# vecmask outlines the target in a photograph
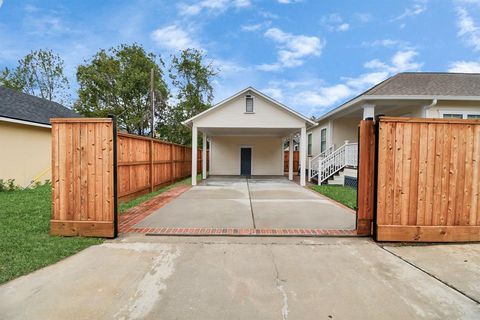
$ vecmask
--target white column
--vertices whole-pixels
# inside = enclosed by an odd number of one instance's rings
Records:
[[[208,151],[209,151],[208,155],[209,159],[208,164],[209,162],[208,169],[210,175],[212,171],[212,139],[210,138],[208,142]]]
[[[364,120],[368,118],[374,118],[375,116],[375,105],[371,104],[364,104],[363,107],[363,118]]]
[[[197,177],[197,147],[198,149],[197,142],[197,128],[194,124],[192,127],[192,170],[191,174],[192,186],[195,186],[197,183],[196,179]]]
[[[203,138],[202,153],[202,179],[206,179],[207,177],[207,137],[205,133],[202,133]]]
[[[306,153],[307,149],[306,132],[306,127],[302,127],[301,129],[300,140],[300,169],[301,167],[300,176],[300,185],[305,187],[306,183],[306,175],[305,177],[306,169]]]
[[[288,178],[289,180],[293,180],[293,161],[294,149],[293,151],[294,145],[293,134],[291,134],[289,138],[289,155],[288,174]]]

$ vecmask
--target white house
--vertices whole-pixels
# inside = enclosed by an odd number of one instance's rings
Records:
[[[380,115],[406,117],[480,119],[480,74],[430,73],[421,72],[417,73],[400,73],[384,81],[320,117],[316,119],[318,125],[307,132],[308,147],[307,164],[310,179],[314,179],[319,183],[326,182],[336,184],[344,184],[344,176],[353,176],[356,180],[356,171],[351,169],[357,167],[356,159],[353,155],[357,152],[358,126],[360,120]]]
[[[300,166],[306,169],[307,141],[307,131],[317,124],[313,121],[253,88],[248,87],[229,98],[217,104],[211,108],[187,120],[183,124],[192,128],[192,159],[197,159],[197,138],[199,132],[203,137],[203,178],[206,178],[206,159],[207,139],[210,143],[210,175],[283,175],[283,142],[285,138],[292,140],[294,135],[300,134]],[[192,185],[196,185],[197,161],[192,161]],[[290,152],[289,163],[289,179],[293,180],[293,152]],[[306,184],[306,173],[303,169],[300,179],[301,186]]]

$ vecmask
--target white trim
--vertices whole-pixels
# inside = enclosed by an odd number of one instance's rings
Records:
[[[329,146],[328,145],[328,132],[329,127],[328,125],[320,128],[319,135],[320,141],[319,150],[320,152],[318,153],[321,153],[326,150]],[[325,150],[323,150],[321,149],[322,137],[322,130],[326,129],[325,142]]]
[[[255,114],[255,98],[254,96],[250,94],[246,94],[245,97],[245,112],[243,113],[248,114]],[[250,112],[246,110],[247,106],[246,104],[247,98],[251,98],[252,100],[252,111]]]
[[[322,121],[335,114],[349,108],[354,105],[362,101],[383,100],[441,100],[456,101],[454,100],[463,101],[480,101],[480,96],[460,96],[438,95],[413,95],[409,96],[405,95],[361,95],[351,100],[328,112],[315,120],[318,122]]]
[[[10,118],[6,117],[0,117],[0,121],[8,122],[13,123],[27,125],[46,128],[51,128],[51,125],[43,124],[27,121],[15,119]]]
[[[480,111],[471,111],[463,109],[458,110],[460,109],[453,110],[451,109],[443,109],[443,108],[438,110],[441,119],[442,118],[444,117],[444,114],[451,114],[462,115],[462,119],[468,119],[468,115],[480,115]]]
[[[306,150],[307,157],[311,157],[313,154],[313,137],[312,132],[308,132],[307,135],[307,152]],[[309,150],[309,136],[310,138],[310,153]]]
[[[250,174],[252,177],[253,173],[253,165],[254,161],[253,160],[254,146],[252,145],[240,145],[238,151],[239,149],[239,156],[240,158],[238,172],[239,172],[238,175],[242,176],[241,171],[241,149],[244,148],[250,148],[251,150],[251,166],[250,170],[251,172]]]
[[[255,94],[262,97],[273,104],[283,109],[297,117],[307,122],[312,126],[316,126],[317,123],[299,113],[283,104],[264,94],[252,87],[248,87],[228,98],[222,101],[208,109],[182,122],[182,124],[187,126],[191,126],[193,121],[198,118],[203,116],[208,113],[224,105],[230,101],[234,99],[251,91]]]

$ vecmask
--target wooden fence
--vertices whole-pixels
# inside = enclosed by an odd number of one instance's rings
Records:
[[[298,172],[299,168],[299,151],[294,151],[293,154],[293,173]],[[284,151],[284,172],[288,172],[289,166],[289,151]]]
[[[371,235],[373,230],[372,228],[372,224],[374,216],[375,188],[374,189],[375,167],[376,163],[375,158],[375,129],[373,120],[362,120],[359,125],[359,154],[358,179],[357,202],[357,235]]]
[[[125,201],[191,176],[191,148],[150,138],[123,133],[116,133],[115,124],[112,119],[84,118],[73,119],[51,119],[52,127],[52,203],[51,234],[67,236],[84,236],[115,237],[117,233],[116,218],[117,201]],[[198,152],[197,165],[201,172],[202,152]],[[207,170],[208,168],[208,152],[207,154]]]
[[[434,242],[457,241],[480,241],[480,121],[474,120],[393,118],[382,117],[379,124],[377,211],[377,239],[381,241],[419,241]]]
[[[191,147],[188,147],[150,138],[123,133],[118,133],[117,138],[118,193],[119,203],[137,197],[142,194],[150,192],[190,176],[191,174]],[[198,151],[197,167],[201,173],[202,168],[202,152]],[[208,164],[208,151],[207,153],[207,166]]]
[[[52,127],[52,203],[51,234],[55,235],[74,236],[78,235],[87,236],[115,237],[114,171],[113,166],[114,161],[113,148],[113,124],[111,119],[51,119]]]

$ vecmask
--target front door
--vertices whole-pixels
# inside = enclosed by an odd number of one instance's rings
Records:
[[[251,153],[252,149],[250,148],[241,148],[241,175],[251,176]]]

